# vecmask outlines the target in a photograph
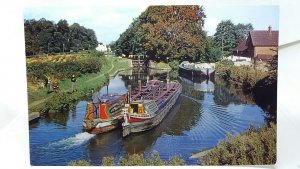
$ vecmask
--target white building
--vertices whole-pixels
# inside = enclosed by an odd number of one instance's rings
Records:
[[[100,44],[98,44],[98,46],[96,48],[97,51],[103,52],[107,52],[108,49],[107,49],[106,45]]]

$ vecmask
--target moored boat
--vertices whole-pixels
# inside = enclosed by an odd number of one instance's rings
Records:
[[[169,112],[170,110],[176,102],[181,92],[182,88],[181,84],[177,80],[169,83],[162,82],[157,80],[151,80],[144,86],[134,91],[129,103],[122,109],[122,113],[124,118],[124,122],[122,123],[123,131],[123,138],[131,133],[135,133],[144,131],[149,130],[158,125]]]
[[[123,117],[121,113],[122,109],[127,101],[127,94],[119,95],[121,94],[107,94],[109,95],[105,95],[101,96],[101,102],[99,105],[99,112],[97,115],[94,105],[90,101],[87,105],[87,107],[86,114],[83,121],[83,126],[84,130],[94,134],[97,134],[110,131],[118,127],[119,121],[123,119]]]
[[[215,64],[213,63],[191,63],[187,61],[183,61],[179,66],[179,74],[184,77],[190,78],[205,78],[209,79],[213,77],[214,77],[215,71]]]

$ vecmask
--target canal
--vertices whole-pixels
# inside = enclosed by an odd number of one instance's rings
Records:
[[[66,165],[70,162],[75,160],[84,159],[89,161],[96,165],[100,165],[102,157],[109,156],[114,156],[117,161],[126,154],[141,153],[145,153],[146,157],[151,156],[151,152],[157,151],[163,160],[168,160],[173,156],[179,156],[184,159],[187,165],[196,165],[200,162],[196,159],[190,159],[190,156],[194,153],[216,146],[221,140],[225,139],[227,133],[236,134],[243,132],[251,125],[256,127],[267,124],[265,119],[266,115],[262,109],[253,102],[247,101],[246,96],[241,95],[234,95],[221,85],[216,78],[209,81],[205,80],[196,82],[185,78],[179,77],[178,79],[183,86],[183,91],[176,104],[162,122],[162,123],[150,131],[131,135],[123,139],[121,128],[103,134],[95,135],[82,131],[82,121],[85,114],[87,101],[83,100],[78,102],[75,110],[63,113],[49,114],[38,121],[30,124],[29,137],[30,135],[30,156],[31,164],[35,166],[53,165]],[[162,72],[155,72],[147,70],[122,72],[110,81],[108,89],[108,93],[126,93],[128,85],[137,86],[137,80],[141,79],[143,84],[148,79],[166,79],[168,73]],[[107,88],[103,87],[100,93],[107,93]]]

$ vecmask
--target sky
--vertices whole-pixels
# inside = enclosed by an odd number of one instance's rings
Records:
[[[26,7],[24,10],[24,19],[37,19],[44,18],[55,22],[56,23],[61,19],[66,19],[70,25],[74,23],[79,23],[80,25],[94,30],[96,34],[98,41],[107,44],[118,39],[119,35],[126,30],[135,17],[137,17],[149,6],[140,4],[139,5],[129,6],[108,5],[98,6],[82,6],[38,7]],[[255,30],[266,30],[270,24],[273,30],[279,30],[279,10],[278,6],[256,6],[246,5],[242,6],[232,5],[203,5],[206,16],[204,27],[208,34],[209,35],[213,35],[217,26],[221,21],[230,19],[235,24],[242,23],[246,24],[251,22]]]

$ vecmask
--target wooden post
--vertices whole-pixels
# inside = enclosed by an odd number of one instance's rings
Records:
[[[160,81],[159,90],[159,95],[161,95],[161,91],[163,90],[163,81]]]
[[[128,103],[132,102],[131,101],[131,85],[128,85]]]
[[[140,96],[141,94],[142,90],[141,92],[142,89],[141,80],[138,80],[139,93]]]

